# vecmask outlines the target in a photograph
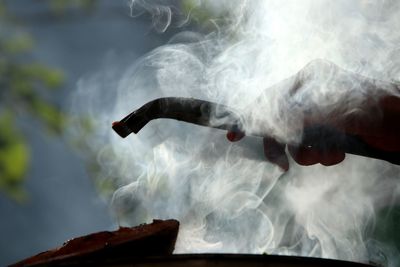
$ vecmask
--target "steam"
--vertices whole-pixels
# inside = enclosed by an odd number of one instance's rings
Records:
[[[397,1],[314,1],[310,0],[296,1],[265,0],[261,1],[192,1],[191,17],[180,12],[176,2],[167,5],[164,1],[131,1],[132,15],[150,11],[156,31],[165,32],[169,27],[186,25],[198,9],[205,9],[217,19],[209,21],[207,32],[183,32],[177,35],[166,45],[158,48],[139,60],[120,71],[118,64],[110,64],[93,76],[84,78],[79,82],[73,110],[86,113],[94,120],[96,133],[88,144],[91,150],[98,151],[104,177],[117,176],[120,187],[114,194],[112,202],[120,224],[133,225],[150,221],[154,218],[176,218],[182,223],[175,253],[204,252],[263,253],[311,256],[366,262],[372,261],[387,266],[398,266],[397,249],[372,239],[368,227],[375,219],[376,212],[381,208],[396,203],[400,193],[398,167],[385,162],[353,156],[346,156],[346,160],[339,165],[331,167],[320,166],[302,167],[291,161],[289,173],[283,174],[279,168],[265,161],[262,154],[262,140],[249,138],[233,144],[227,141],[223,132],[173,121],[161,120],[148,124],[138,135],[122,140],[110,128],[111,122],[121,118],[134,109],[155,98],[165,96],[193,97],[213,101],[249,111],[253,120],[247,127],[251,130],[261,125],[279,140],[295,142],[301,138],[301,113],[292,108],[319,103],[322,112],[338,108],[345,113],[352,112],[365,98],[366,94],[380,95],[394,89],[382,82],[382,92],[371,92],[357,77],[361,75],[384,81],[393,81],[399,79],[400,10]],[[295,82],[293,76],[316,58],[327,60],[329,67],[313,70],[313,81],[293,98],[288,97]],[[333,63],[357,75],[351,76],[332,71]]]

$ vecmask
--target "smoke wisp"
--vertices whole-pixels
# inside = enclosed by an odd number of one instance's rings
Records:
[[[289,172],[285,173],[263,159],[262,139],[247,138],[237,143],[229,143],[221,131],[165,120],[153,121],[138,134],[123,141],[110,128],[111,122],[119,119],[148,101],[165,96],[193,97],[229,105],[247,112],[252,119],[246,129],[250,131],[261,128],[278,139],[287,142],[297,142],[301,138],[302,112],[295,111],[318,104],[318,112],[328,112],[338,109],[343,113],[354,112],[369,94],[377,97],[384,93],[398,93],[384,81],[396,81],[400,76],[400,57],[398,44],[400,40],[400,10],[398,1],[332,1],[324,0],[284,1],[276,0],[244,1],[192,1],[188,16],[179,11],[179,18],[173,19],[181,6],[160,1],[131,1],[132,15],[150,11],[156,31],[165,32],[171,25],[180,26],[190,22],[190,14],[202,9],[209,14],[207,31],[197,32],[184,31],[178,34],[166,45],[156,49],[120,72],[108,66],[103,71],[81,80],[78,85],[73,110],[87,114],[94,119],[96,132],[88,146],[98,152],[103,175],[118,176],[120,187],[113,196],[113,206],[121,224],[132,225],[158,219],[176,218],[182,223],[175,253],[216,252],[243,253],[265,253],[322,257],[364,262],[372,261],[387,266],[395,266],[399,263],[397,247],[383,244],[373,238],[370,227],[379,209],[399,203],[399,168],[386,162],[348,155],[343,163],[328,168],[321,165],[302,167],[291,160]],[[307,65],[313,79],[291,98],[296,76]],[[356,77],[362,76],[381,81],[380,92],[373,91]],[[314,59],[324,59],[323,66]],[[105,156],[105,150],[113,156]]]

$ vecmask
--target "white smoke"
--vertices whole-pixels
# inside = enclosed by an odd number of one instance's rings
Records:
[[[299,140],[300,113],[290,113],[287,104],[288,88],[273,86],[290,77],[316,58],[328,60],[349,71],[384,81],[398,80],[400,73],[400,60],[398,46],[400,39],[400,14],[399,3],[395,1],[308,0],[218,1],[192,1],[190,13],[203,9],[216,18],[210,22],[206,32],[183,32],[174,37],[169,44],[156,49],[120,73],[108,65],[104,71],[89,78],[82,79],[78,85],[74,110],[86,111],[95,120],[96,134],[89,145],[93,150],[112,151],[112,156],[100,157],[103,175],[117,175],[122,186],[114,195],[113,204],[122,224],[133,225],[150,221],[154,218],[174,218],[182,222],[175,253],[203,252],[268,253],[322,257],[364,262],[374,261],[389,266],[399,265],[396,248],[383,245],[371,239],[368,227],[374,220],[376,211],[399,199],[398,167],[385,162],[348,155],[342,164],[331,167],[318,166],[302,167],[291,161],[290,172],[283,174],[279,168],[263,160],[261,139],[249,138],[233,144],[226,141],[224,132],[168,120],[158,120],[149,124],[137,135],[123,140],[110,129],[111,122],[119,119],[148,101],[163,96],[193,97],[230,105],[242,109],[249,109],[256,123],[265,123],[268,131],[281,140]],[[365,90],[357,80],[345,81],[350,88],[327,88],[317,85],[326,83],[324,73],[295,100],[301,102],[308,95],[326,109],[346,98],[350,89],[355,93],[346,110],[350,109],[365,97]],[[160,1],[132,1],[133,15],[137,7],[152,13],[156,30],[163,32],[174,22],[174,26],[189,23],[191,17],[183,15],[174,21],[174,13],[180,5],[168,5]],[[259,105],[251,105],[261,94],[264,100]],[[374,255],[386,255],[384,260]]]

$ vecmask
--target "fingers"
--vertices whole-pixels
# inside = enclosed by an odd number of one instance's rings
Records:
[[[293,159],[299,164],[304,166],[308,166],[313,165],[319,163],[325,166],[330,166],[338,164],[345,159],[345,153],[336,149],[329,149],[321,150],[314,148],[310,146],[297,146],[289,145],[288,150]],[[282,170],[287,171],[289,170],[289,163],[288,158],[285,151],[286,145],[278,142],[274,138],[268,137],[264,137],[263,142],[264,154],[267,160],[279,166]],[[229,131],[227,134],[227,139],[232,142],[235,142],[240,140],[246,135],[242,132],[237,132]]]
[[[342,151],[332,150],[327,153],[323,153],[321,156],[321,158],[320,163],[325,166],[330,166],[338,164],[344,160],[345,158],[345,153]]]
[[[320,153],[316,150],[309,147],[301,146],[294,146],[290,145],[289,147],[288,145],[288,150],[293,159],[299,164],[305,166],[313,165],[320,162],[319,161],[320,157]]]
[[[285,152],[285,149],[286,145],[278,142],[275,139],[267,137],[263,138],[264,152],[264,154],[268,161],[269,161],[277,165],[285,171],[288,171],[289,167],[289,162]],[[228,140],[232,142],[235,142],[240,140],[246,135],[242,132],[240,132],[228,131],[227,135],[226,135]]]
[[[331,166],[337,164],[341,162],[345,159],[345,152],[333,149],[322,151],[312,147],[302,146],[288,146],[288,150],[293,159],[299,164],[304,166],[308,166],[313,165],[319,163],[325,166]]]
[[[228,131],[226,136],[229,141],[234,142],[241,140],[245,135],[243,132],[232,131]]]
[[[264,150],[264,154],[268,161],[272,162],[272,163],[276,164],[285,171],[288,171],[289,167],[289,162],[285,152],[285,149],[286,145],[278,142],[274,139],[269,137],[267,137],[263,139]]]

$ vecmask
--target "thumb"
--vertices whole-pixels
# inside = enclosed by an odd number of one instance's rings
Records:
[[[263,140],[264,150],[264,154],[268,161],[269,161],[277,165],[282,169],[285,171],[289,171],[289,162],[285,150],[286,145],[278,142],[274,139],[270,137],[265,137]]]

